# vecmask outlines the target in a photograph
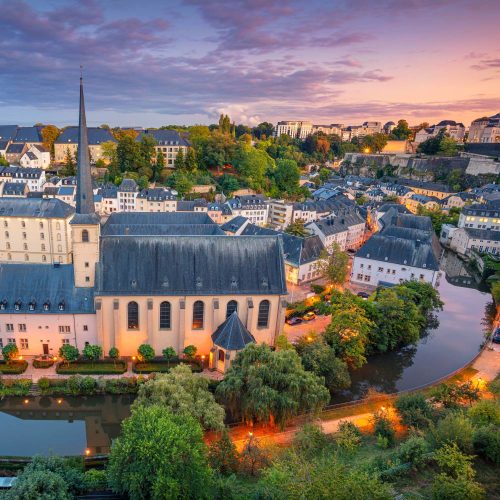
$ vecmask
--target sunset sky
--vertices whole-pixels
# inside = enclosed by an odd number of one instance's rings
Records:
[[[0,0],[0,124],[28,125],[39,122],[67,125],[77,122],[79,64],[84,66],[89,125],[153,126],[215,122],[222,111],[238,122],[254,126],[257,122],[307,118],[315,123],[356,124],[366,120],[396,121],[403,117],[412,124],[450,119],[464,122],[467,127],[474,118],[500,112],[500,0],[433,0],[306,0],[168,0],[156,1],[102,0],[54,0],[32,1]]]

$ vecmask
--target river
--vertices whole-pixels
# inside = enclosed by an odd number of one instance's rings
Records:
[[[426,333],[418,344],[385,354],[371,357],[365,366],[351,374],[353,384],[351,389],[336,397],[334,402],[347,401],[363,397],[369,389],[388,393],[417,387],[431,382],[450,373],[466,364],[478,353],[483,339],[483,321],[492,296],[478,289],[474,278],[452,254],[443,260],[444,269],[438,288],[445,306],[437,316],[440,325]],[[33,398],[6,398],[0,402],[0,455],[27,456],[38,454],[82,455],[88,449],[91,454],[107,453],[112,439],[119,435],[121,421],[128,416],[132,396],[97,396],[93,397]]]

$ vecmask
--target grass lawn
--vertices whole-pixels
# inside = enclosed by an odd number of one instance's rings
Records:
[[[57,365],[56,370],[57,374],[82,374],[86,375],[93,374],[103,375],[110,374],[121,374],[127,372],[127,363],[122,360],[116,362],[103,360],[93,362],[89,361],[78,361],[72,362],[68,365],[66,362],[62,362]]]
[[[8,363],[2,360],[0,363],[0,374],[20,374],[25,372],[28,366],[28,362],[24,360],[20,361],[18,360]]]
[[[144,374],[153,373],[164,373],[168,372],[172,368],[182,363],[178,361],[153,360],[148,362],[138,362],[134,363],[133,368],[134,373]],[[193,372],[198,372],[202,371],[202,370],[199,364],[195,362],[184,361],[184,364],[190,364]]]

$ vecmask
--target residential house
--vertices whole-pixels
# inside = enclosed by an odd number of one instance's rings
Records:
[[[241,215],[249,219],[253,223],[262,226],[266,225],[268,220],[268,205],[265,199],[262,195],[244,195],[240,196],[235,196],[233,199],[226,201],[232,212],[233,216]]]
[[[59,135],[54,144],[54,150],[55,162],[60,163],[64,163],[66,159],[68,152],[73,156],[76,157],[78,142],[78,127],[68,127]],[[95,127],[88,127],[88,140],[91,162],[94,163],[103,158],[102,144],[106,142],[117,142],[110,131],[107,129]]]
[[[414,142],[418,144],[421,143],[430,138],[437,136],[439,132],[443,131],[453,139],[458,142],[463,142],[465,135],[465,128],[463,123],[458,123],[452,120],[443,120],[436,125],[432,125],[431,127],[421,129],[416,133]]]
[[[142,212],[172,212],[176,211],[176,207],[177,199],[170,189],[166,189],[162,187],[157,188],[150,188],[144,189],[137,195],[136,202],[136,210]]]
[[[440,201],[437,197],[424,195],[422,194],[413,193],[413,194],[406,198],[405,206],[407,207],[409,211],[415,214],[418,213],[418,210],[421,206],[429,210],[440,210]]]
[[[500,229],[500,205],[494,204],[480,205],[482,204],[473,204],[468,206],[463,207],[462,211],[459,217],[458,226],[460,228],[480,229],[496,231]]]
[[[175,168],[175,161],[180,150],[182,150],[185,158],[190,145],[189,141],[174,130],[163,130],[149,129],[142,132],[137,136],[136,140],[140,141],[143,136],[148,136],[154,138],[156,142],[155,151],[155,158],[151,159],[156,162],[156,156],[159,152],[163,155],[166,168]]]
[[[12,182],[25,183],[28,185],[29,191],[42,191],[42,187],[46,181],[45,171],[38,168],[26,168],[14,166],[9,166],[7,167],[0,167],[0,181],[2,180]]]
[[[43,146],[39,145],[33,145],[22,155],[19,162],[22,167],[26,167],[35,168],[45,169],[50,166],[50,152],[46,150]]]
[[[30,147],[25,143],[10,143],[5,151],[5,155],[4,155],[6,159],[9,163],[14,164],[18,163],[23,155]]]
[[[139,189],[136,182],[132,179],[123,179],[117,191],[118,203],[118,211],[123,212],[132,212],[136,210],[136,198],[137,198]]]
[[[449,245],[452,250],[463,256],[470,256],[471,252],[475,251],[479,253],[488,253],[495,254],[500,253],[500,231],[496,230],[480,229],[462,227],[456,228],[452,235]]]

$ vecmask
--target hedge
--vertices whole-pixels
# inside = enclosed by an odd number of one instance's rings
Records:
[[[71,363],[63,362],[59,363],[56,368],[56,373],[61,374],[92,374],[96,375],[117,374],[124,374],[127,370],[127,362],[123,360],[112,361],[104,359],[104,360],[89,361],[79,360]]]
[[[138,362],[134,363],[132,369],[134,373],[141,373],[145,374],[154,373],[165,373],[170,371],[170,369],[180,364],[189,364],[193,372],[198,373],[202,372],[204,370],[201,366],[197,361],[193,360],[185,360],[169,361],[158,359],[160,360],[154,360],[147,362]]]
[[[31,379],[11,379],[9,380],[0,380],[0,397],[7,396],[23,396],[28,395],[31,387],[32,383]]]
[[[28,366],[27,361],[23,360],[17,360],[9,362],[9,363],[4,360],[0,360],[0,374],[20,374],[25,372]]]
[[[52,367],[54,365],[55,361],[51,359],[40,360],[34,359],[33,362],[33,367],[43,369]]]

